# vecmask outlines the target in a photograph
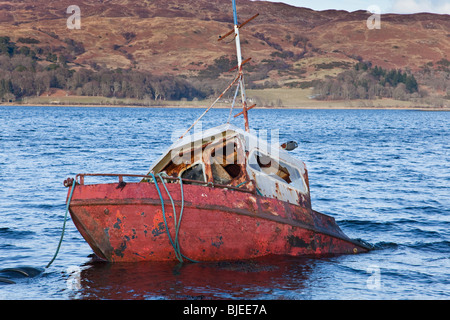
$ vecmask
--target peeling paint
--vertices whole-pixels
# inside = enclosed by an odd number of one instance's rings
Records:
[[[124,253],[127,248],[127,246],[126,242],[122,242],[120,246],[118,247],[120,248],[115,249],[114,252],[115,255],[122,258],[124,257]]]
[[[163,222],[162,222],[158,224],[157,228],[154,228],[152,231],[153,236],[155,237],[160,235],[164,233],[165,233],[165,226]]]
[[[290,246],[294,247],[305,248],[306,248],[310,245],[302,239],[297,236],[292,236],[292,235],[288,237],[287,240]]]
[[[222,236],[218,236],[217,239],[217,241],[213,241],[212,243],[212,247],[213,246],[217,248],[221,248],[220,247],[223,243],[223,238]]]
[[[112,226],[117,229],[121,229],[121,225],[122,221],[118,218],[117,217],[117,222]]]

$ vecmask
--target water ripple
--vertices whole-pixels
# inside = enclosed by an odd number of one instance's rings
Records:
[[[335,217],[343,231],[352,238],[358,238],[373,245],[374,250],[366,254],[315,259],[284,257],[273,257],[255,261],[177,266],[165,263],[110,265],[91,260],[92,251],[69,220],[61,251],[51,270],[24,286],[6,291],[0,286],[0,298],[9,299],[321,299],[449,299],[450,243],[450,167],[449,163],[450,113],[385,110],[252,110],[250,126],[256,130],[265,129],[269,133],[279,130],[282,139],[299,141],[299,148],[291,153],[305,162],[308,169],[314,209]],[[3,267],[22,265],[44,266],[52,258],[61,234],[67,191],[61,184],[67,177],[86,172],[103,172],[146,173],[151,164],[172,142],[172,133],[185,129],[205,110],[199,109],[91,108],[0,107],[1,120],[0,125],[0,257]],[[217,125],[217,118],[227,119],[228,110],[213,110],[201,125],[205,128]],[[374,289],[367,285],[374,271],[379,269],[380,285]],[[242,118],[235,124],[242,128]]]

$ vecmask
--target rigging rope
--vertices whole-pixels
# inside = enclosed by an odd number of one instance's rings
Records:
[[[181,139],[200,121],[210,110],[210,109],[214,107],[214,106],[226,93],[238,80],[241,80],[242,76],[243,75],[238,75],[232,82],[211,105],[209,108],[207,108],[204,112],[191,126],[180,138]]]
[[[232,113],[234,108],[237,96],[239,92],[240,84],[240,80],[237,85],[236,91],[234,97],[231,108],[230,107],[230,112],[227,123],[229,124],[231,120]]]

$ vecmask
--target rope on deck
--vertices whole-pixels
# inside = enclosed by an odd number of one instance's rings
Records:
[[[165,226],[168,237],[173,248],[175,253],[176,258],[182,263],[184,262],[183,258],[192,262],[199,262],[184,256],[181,252],[179,241],[179,232],[181,224],[184,207],[184,197],[183,182],[181,177],[179,177],[181,193],[181,206],[180,213],[177,220],[177,215],[174,202],[172,197],[168,189],[165,184],[163,175],[167,175],[165,173],[161,173],[157,174],[160,179],[167,194],[171,202],[173,210],[175,231],[175,239],[173,240],[170,234],[167,222],[165,210],[164,200],[160,189],[158,185],[156,177],[154,173],[149,173],[152,177],[159,196],[160,197],[163,216]]]

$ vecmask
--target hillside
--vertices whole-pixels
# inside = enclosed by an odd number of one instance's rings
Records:
[[[217,42],[218,36],[225,33],[233,27],[231,5],[221,0],[172,0],[158,1],[104,0],[76,1],[81,10],[81,30],[68,30],[66,22],[69,15],[66,11],[73,1],[63,0],[59,1],[25,0],[22,1],[0,1],[0,37],[9,37],[9,41],[15,44],[17,51],[22,47],[27,47],[36,54],[32,58],[41,66],[45,68],[59,63],[74,73],[82,69],[97,72],[103,70],[132,70],[157,77],[171,76],[187,81],[196,88],[201,88],[204,81],[213,79],[233,66],[234,45],[225,41]],[[352,69],[358,62],[369,62],[372,67],[376,66],[388,70],[400,69],[416,77],[423,91],[416,97],[429,96],[446,98],[450,93],[450,82],[448,61],[450,57],[450,17],[446,15],[427,14],[401,15],[383,15],[381,30],[369,30],[365,23],[370,14],[364,11],[351,12],[330,10],[320,12],[278,3],[260,1],[238,0],[238,10],[241,22],[257,13],[261,15],[242,30],[243,55],[253,59],[247,66],[249,86],[255,89],[274,87],[307,87]],[[204,95],[208,95],[218,89],[211,87]],[[41,94],[51,88],[51,84],[37,93]],[[196,96],[195,92],[186,98]]]

